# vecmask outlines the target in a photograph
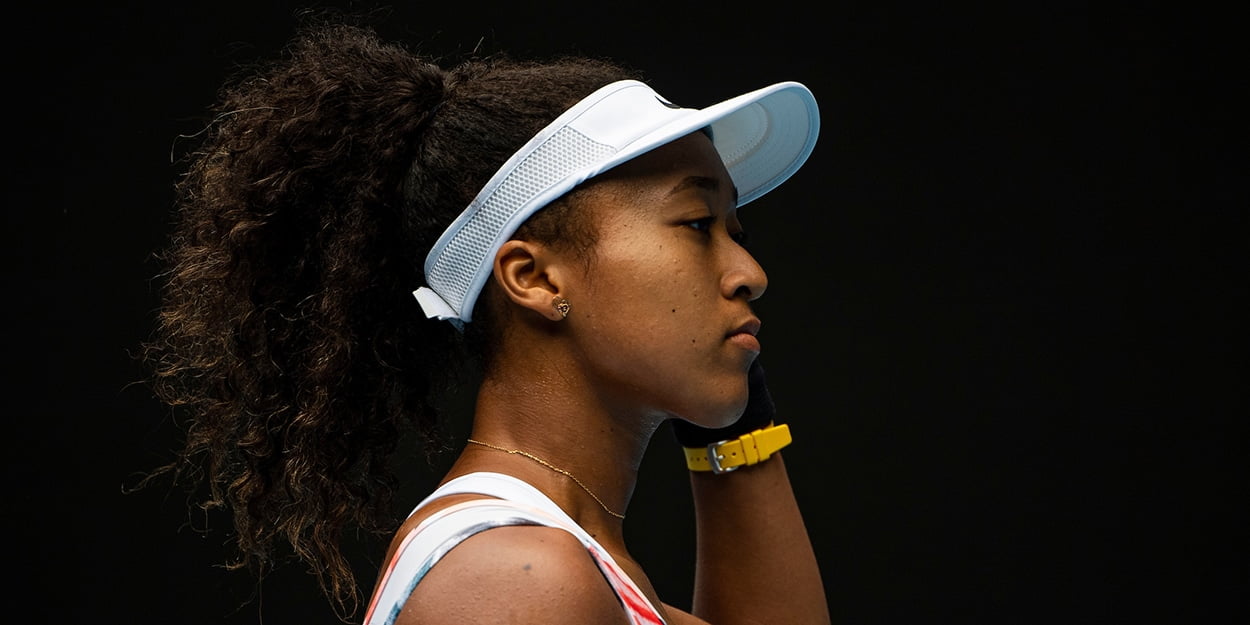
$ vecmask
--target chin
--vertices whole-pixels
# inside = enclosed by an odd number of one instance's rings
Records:
[[[736,423],[744,413],[746,405],[746,398],[711,410],[706,411],[697,418],[687,419],[695,424],[705,428],[716,429],[727,427]]]
[[[718,383],[709,384],[700,389],[698,393],[682,396],[669,414],[698,426],[711,429],[717,429],[730,426],[737,422],[745,412],[748,401],[748,390],[745,374],[733,380],[723,380]]]

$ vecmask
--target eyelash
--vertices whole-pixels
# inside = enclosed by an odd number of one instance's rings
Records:
[[[690,221],[685,224],[698,231],[705,234],[710,233],[710,227],[715,221],[715,217],[711,216]],[[746,231],[741,231],[730,235],[733,240],[739,245],[745,248],[750,240]]]
[[[687,222],[687,225],[698,231],[705,233],[710,232],[710,228],[716,219],[711,216]]]

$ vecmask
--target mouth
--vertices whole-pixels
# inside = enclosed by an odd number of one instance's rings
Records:
[[[746,334],[753,337],[757,336],[761,328],[761,322],[759,319],[752,317],[725,335],[729,337],[741,334]]]
[[[744,349],[757,353],[761,351],[761,346],[756,336],[760,330],[761,326],[761,322],[755,318],[751,318],[726,334],[726,339]]]

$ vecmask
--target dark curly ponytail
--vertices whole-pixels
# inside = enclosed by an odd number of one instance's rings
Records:
[[[179,459],[154,472],[208,487],[202,506],[227,509],[233,517],[240,567],[267,567],[286,546],[309,566],[341,615],[354,613],[360,593],[339,543],[349,527],[380,534],[394,530],[393,496],[397,483],[389,463],[405,433],[414,431],[427,454],[443,450],[435,399],[452,383],[450,363],[463,362],[462,338],[449,324],[427,320],[410,293],[423,283],[422,262],[429,247],[506,158],[566,107],[605,83],[637,75],[610,63],[586,58],[527,63],[500,56],[471,60],[448,70],[359,26],[324,24],[304,28],[280,60],[253,69],[226,85],[212,111],[215,117],[185,161],[186,173],[177,185],[177,222],[170,244],[163,252],[163,300],[155,335],[145,346],[157,396],[189,419]],[[524,236],[540,237],[577,223],[575,213],[560,203],[534,216]],[[489,348],[489,314],[470,333]]]

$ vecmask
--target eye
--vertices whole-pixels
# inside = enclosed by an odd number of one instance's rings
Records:
[[[750,239],[746,231],[739,231],[739,232],[731,234],[732,239],[739,245],[744,248],[748,247],[749,241]]]
[[[706,233],[711,231],[711,227],[715,220],[713,216],[706,217],[686,222],[686,225],[698,231]]]

